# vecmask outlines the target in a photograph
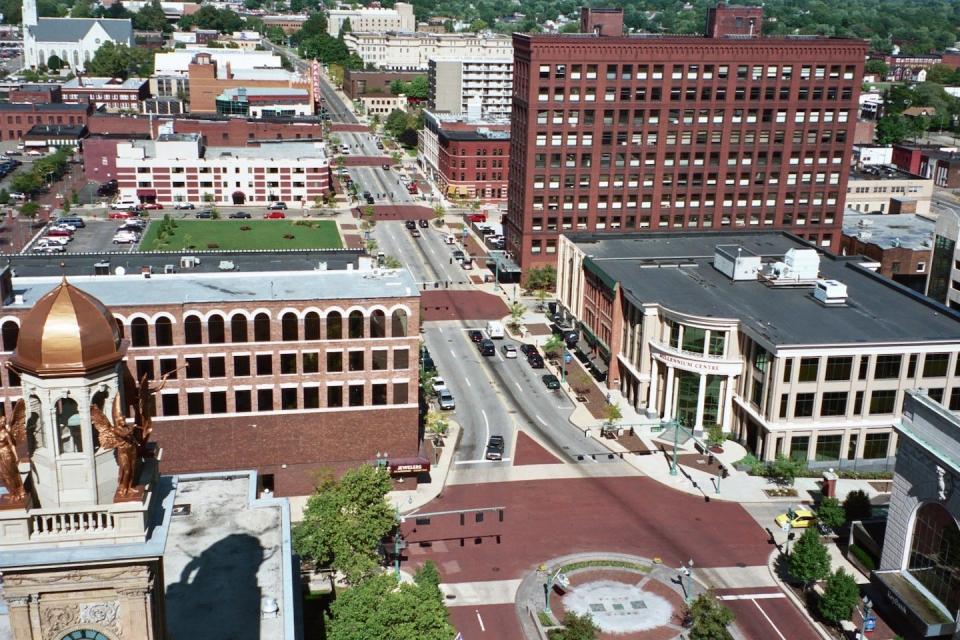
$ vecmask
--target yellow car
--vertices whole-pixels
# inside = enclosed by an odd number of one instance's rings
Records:
[[[788,527],[792,529],[812,527],[816,525],[817,519],[815,513],[807,508],[798,507],[789,509],[786,513],[778,515],[775,519],[776,524],[782,529],[786,530]]]

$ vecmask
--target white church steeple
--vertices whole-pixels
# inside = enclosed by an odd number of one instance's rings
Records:
[[[31,26],[36,26],[38,23],[38,17],[36,0],[23,0],[22,9],[22,24],[24,28]]]

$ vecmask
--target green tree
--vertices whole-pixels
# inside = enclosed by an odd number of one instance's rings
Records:
[[[781,486],[789,486],[793,484],[797,475],[803,468],[803,464],[799,461],[781,454],[778,454],[776,458],[772,463],[768,463],[766,470],[766,475],[775,481],[775,483]]]
[[[437,566],[433,561],[428,560],[416,570],[414,574],[414,582],[428,593],[439,599],[444,598],[439,587],[441,579]]]
[[[31,219],[35,218],[39,212],[40,206],[37,202],[29,201],[22,204],[19,209],[19,214],[24,217]]]
[[[32,195],[38,193],[43,186],[43,178],[34,171],[17,173],[11,180],[10,185],[11,189],[15,192],[19,192],[28,195]]]
[[[95,17],[99,18],[118,19],[131,19],[133,14],[120,2],[116,2],[108,7],[99,6],[94,11]]]
[[[885,79],[889,70],[889,66],[884,61],[877,59],[866,61],[864,68],[865,73],[870,74],[876,74],[879,78],[881,80]]]
[[[556,271],[553,266],[549,265],[541,267],[533,267],[528,270],[526,284],[527,289],[536,291],[541,289],[551,291],[555,288],[556,282]]]
[[[395,138],[399,138],[407,128],[408,116],[406,112],[399,109],[393,109],[388,116],[384,125],[385,130]]]
[[[727,628],[734,621],[734,614],[719,602],[712,591],[706,591],[693,600],[688,607],[687,616],[690,626],[689,639],[694,640],[731,640],[732,636]]]
[[[192,14],[182,16],[178,22],[179,27],[184,30],[189,30],[195,27],[206,29],[214,29],[221,33],[229,33],[233,31],[238,31],[244,28],[244,22],[242,18],[230,9],[219,9],[211,5],[203,5],[199,10]]]
[[[844,523],[846,519],[844,510],[838,499],[831,497],[826,497],[821,500],[817,510],[817,515],[818,521],[835,530],[840,528]]]
[[[346,17],[341,24],[338,35],[338,38],[342,39],[345,34],[352,32],[352,25],[349,17]]]
[[[942,85],[948,85],[952,84],[956,81],[957,75],[955,71],[952,67],[942,64],[934,64],[927,70],[926,81]]]
[[[510,305],[509,310],[511,320],[509,323],[514,332],[518,332],[522,324],[522,319],[526,312],[526,307],[522,304],[517,302]]]
[[[825,620],[837,626],[844,620],[849,620],[853,609],[856,605],[860,597],[859,588],[853,576],[846,573],[841,566],[831,575],[827,579],[823,594],[819,600],[818,609]]]
[[[603,414],[605,423],[602,430],[611,430],[615,428],[617,422],[623,418],[622,410],[620,408],[619,404],[613,403],[609,403],[604,407]]]
[[[826,547],[821,540],[815,528],[807,528],[798,540],[794,543],[789,560],[789,573],[795,579],[803,583],[807,588],[814,583],[827,577],[830,573],[830,558]]]
[[[167,19],[159,0],[152,0],[152,2],[144,6],[132,16],[132,23],[135,29],[150,31],[159,31],[167,33],[173,31],[172,26]]]
[[[327,33],[328,24],[326,15],[320,12],[316,12],[311,14],[303,24],[300,30],[291,36],[292,40],[296,45],[310,38]]]
[[[4,188],[5,189],[0,189],[0,204],[5,205],[10,202],[10,196],[8,191]]]
[[[389,255],[384,258],[383,265],[384,267],[390,269],[398,269],[403,267],[403,263],[397,258]]]
[[[559,629],[553,629],[548,632],[548,636],[549,640],[595,640],[601,630],[594,623],[590,614],[579,615],[571,611],[565,613],[563,621],[563,628]]]
[[[446,211],[442,204],[435,204],[432,210],[434,219],[436,226],[442,226],[445,217]]]
[[[429,582],[431,578],[424,576],[426,584],[398,584],[393,576],[381,574],[370,578],[358,585],[341,592],[331,605],[327,625],[327,640],[368,640],[372,638],[389,638],[393,640],[450,640],[457,633],[448,620],[448,612],[436,588]]]
[[[395,525],[395,510],[384,498],[392,488],[389,475],[381,469],[365,465],[347,472],[338,480],[328,477],[322,480],[315,492],[307,501],[302,521],[294,527],[293,538],[295,548],[299,556],[313,560],[318,566],[332,568],[342,573],[349,584],[356,584],[377,572],[380,562],[377,546]]]
[[[146,77],[152,74],[153,68],[153,53],[143,48],[132,48],[122,44],[116,44],[112,41],[108,41],[101,45],[90,62],[86,64],[86,71],[91,76],[127,78],[132,75]]]
[[[544,352],[548,357],[553,358],[559,357],[563,352],[565,345],[564,341],[558,334],[554,334],[544,343],[543,348]]]
[[[899,142],[909,137],[911,133],[911,126],[906,117],[898,115],[885,115],[878,120],[876,127],[875,135],[876,141],[880,144],[887,145]]]
[[[51,55],[48,59],[46,64],[49,70],[53,72],[59,72],[63,68],[64,64],[62,60],[56,55]]]
[[[856,490],[848,493],[843,503],[843,507],[847,521],[850,522],[867,519],[872,515],[872,505],[868,496],[863,490]]]

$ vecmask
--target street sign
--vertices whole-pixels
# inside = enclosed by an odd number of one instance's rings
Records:
[[[864,632],[870,632],[876,630],[877,619],[873,616],[867,616],[864,621]]]

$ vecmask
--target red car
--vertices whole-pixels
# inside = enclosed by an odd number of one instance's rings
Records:
[[[72,238],[73,232],[66,229],[61,229],[53,228],[48,231],[46,235],[50,237],[63,237]]]
[[[265,219],[285,219],[285,215],[283,211],[270,211],[265,215]]]
[[[416,183],[415,182],[411,182],[407,187],[408,193],[412,195],[419,193],[418,192],[418,188]]]
[[[108,216],[109,219],[120,220],[125,220],[134,217],[132,213],[124,211],[111,211]]]
[[[141,205],[144,210],[159,210],[163,209],[163,205],[156,203],[146,203]]]
[[[466,215],[467,222],[472,223],[485,223],[487,220],[487,215],[483,213],[474,213]]]

